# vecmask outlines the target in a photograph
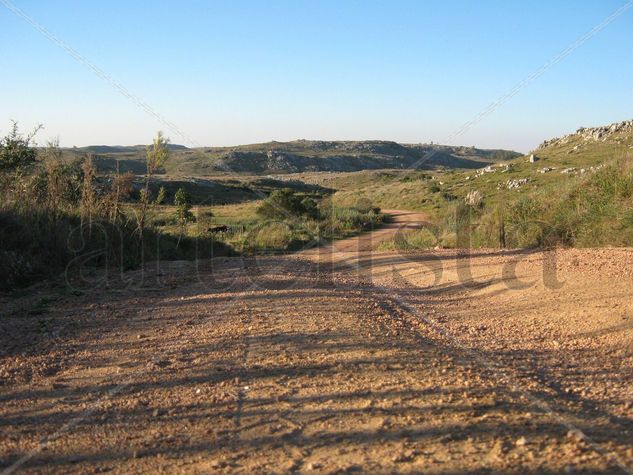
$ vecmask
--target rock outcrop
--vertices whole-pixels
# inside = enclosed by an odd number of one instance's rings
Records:
[[[605,142],[621,132],[629,132],[633,133],[633,120],[623,121],[604,126],[589,128],[581,127],[574,133],[565,136],[544,141],[538,148],[539,150],[550,146],[563,145],[580,138],[584,142],[592,142],[601,141]]]

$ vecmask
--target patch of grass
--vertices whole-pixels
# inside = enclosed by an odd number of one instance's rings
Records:
[[[501,247],[516,248],[547,247],[560,245],[578,247],[633,246],[633,176],[631,158],[617,161],[594,172],[566,179],[562,184],[553,183],[542,188],[521,194],[505,202],[488,202],[481,210],[470,210],[470,218],[466,227],[460,227],[454,218],[455,210],[444,213],[442,224],[445,233],[461,231],[468,234],[469,242],[473,247]]]
[[[439,239],[430,228],[420,228],[422,229],[410,230],[406,230],[397,234],[391,239],[381,242],[378,247],[378,250],[383,251],[390,251],[394,250],[401,251],[413,250],[430,249],[436,247],[439,243]]]
[[[309,243],[325,242],[354,235],[378,226],[384,221],[384,215],[378,210],[366,206],[362,209],[336,206],[326,198],[319,205],[319,217],[301,216],[290,216],[270,220],[257,214],[262,201],[257,201],[213,207],[203,206],[194,207],[192,211],[196,217],[195,222],[188,223],[185,227],[185,236],[191,239],[219,239],[235,253],[258,253],[289,252],[300,249]],[[175,219],[175,206],[163,205],[157,207],[151,221],[162,234],[177,238],[181,230]],[[228,231],[214,234],[208,231],[217,225],[227,225]]]

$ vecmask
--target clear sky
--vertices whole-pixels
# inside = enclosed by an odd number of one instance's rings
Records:
[[[320,0],[130,1],[12,0],[13,4],[132,92],[187,135],[186,139],[131,101],[9,9],[0,1],[0,133],[6,132],[11,118],[19,121],[24,129],[43,122],[40,142],[58,135],[63,145],[148,143],[159,128],[175,142],[187,145],[229,145],[273,140],[314,139],[385,139],[408,143],[433,142],[530,150],[544,139],[570,132],[581,126],[599,125],[633,118],[633,7],[463,134],[453,137],[459,128],[617,10],[626,0],[552,0],[548,1],[476,0]]]

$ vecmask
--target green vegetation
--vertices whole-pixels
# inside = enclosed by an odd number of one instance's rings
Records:
[[[261,203],[257,210],[257,214],[266,219],[271,219],[282,220],[288,218],[306,217],[315,219],[318,215],[317,204],[315,200],[309,197],[302,197],[289,188],[284,188],[279,190],[275,190],[268,198]]]
[[[416,173],[407,174],[408,180],[395,180],[372,187],[349,188],[334,195],[334,200],[341,203],[364,196],[380,206],[393,207],[400,200],[402,208],[426,212],[437,227],[408,233],[382,245],[384,249],[421,249],[431,247],[435,244],[445,247],[467,246],[499,248],[544,247],[557,245],[585,247],[610,245],[617,246],[633,246],[633,202],[631,195],[633,156],[633,132],[625,130],[594,141],[579,133],[545,143],[535,153],[538,160],[532,163],[524,157],[490,167],[477,173],[453,171],[435,175],[433,180],[416,179]]]
[[[0,140],[0,170],[7,171],[18,171],[33,164],[36,159],[36,153],[35,149],[31,147],[31,142],[41,127],[38,127],[29,134],[25,136],[19,132],[18,126],[17,122],[12,122],[12,126],[10,132],[5,137]]]
[[[297,180],[266,177],[220,177],[206,180],[162,175],[176,149],[159,133],[152,144],[145,149],[145,164],[142,176],[123,170],[119,161],[109,170],[98,169],[99,159],[91,154],[69,154],[55,143],[37,149],[32,142],[34,133],[24,136],[15,125],[1,143],[0,198],[0,265],[4,271],[0,279],[0,289],[11,289],[64,272],[72,279],[103,269],[131,269],[151,260],[204,258],[231,253],[285,252],[298,249],[308,244],[356,233],[380,223],[383,217],[378,210],[332,208],[327,197],[332,193],[331,189]]]
[[[177,245],[178,248],[181,239],[184,234],[187,223],[193,221],[194,217],[191,211],[191,205],[187,194],[184,188],[180,187],[175,195],[174,202],[176,209],[176,216],[180,229],[180,233]],[[160,189],[164,191],[164,188]]]
[[[582,177],[568,184],[556,193],[539,193],[513,201],[507,207],[507,214],[503,217],[508,231],[508,247],[525,247],[561,245],[583,247],[596,247],[608,245],[621,246],[633,246],[633,162],[629,159],[615,162],[586,177]]]
[[[0,151],[4,164],[0,179],[0,268],[4,269],[0,276],[0,289],[12,289],[66,271],[68,279],[79,278],[89,269],[99,267],[112,269],[136,267],[143,262],[158,259],[182,259],[211,256],[228,251],[224,244],[210,237],[201,242],[187,236],[179,243],[176,237],[147,225],[153,209],[148,193],[132,206],[124,203],[132,196],[132,182],[128,174],[97,176],[90,156],[71,160],[64,158],[56,143],[50,143],[46,148],[37,150],[32,145],[33,135],[22,136],[15,125],[12,130],[1,142]]]
[[[399,233],[392,239],[379,243],[378,250],[383,251],[403,251],[434,248],[438,245],[439,241],[433,229],[425,228],[413,230],[405,230]]]
[[[448,247],[452,244],[459,245],[460,236],[472,247],[496,247],[519,248],[563,246],[585,247],[616,246],[633,246],[633,175],[631,158],[613,162],[592,173],[572,178],[558,185],[553,185],[515,196],[502,203],[490,203],[480,208],[469,207],[461,203],[447,210],[440,224],[440,232],[444,233],[444,243],[440,237],[440,243]]]
[[[234,242],[234,246],[242,252],[267,252],[283,250],[295,250],[311,245],[356,234],[373,228],[381,224],[384,218],[379,209],[342,208],[333,206],[330,200],[325,199],[318,203],[313,198],[301,196],[289,189],[282,189],[274,192],[256,208],[256,214],[263,219],[252,226],[246,226]]]

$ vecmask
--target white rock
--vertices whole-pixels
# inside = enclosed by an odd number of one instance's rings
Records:
[[[515,444],[518,448],[519,447],[527,445],[528,442],[526,438],[524,437],[520,437],[520,438],[516,440]]]

